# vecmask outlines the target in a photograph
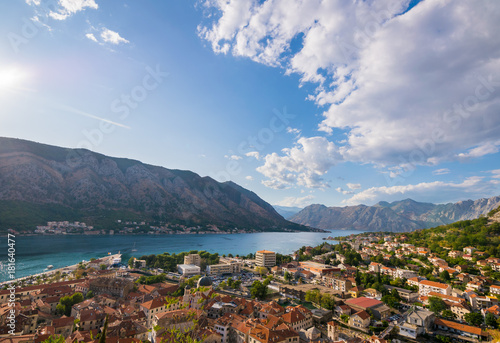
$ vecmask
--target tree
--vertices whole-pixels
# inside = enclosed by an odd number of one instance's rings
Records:
[[[268,273],[268,269],[266,267],[258,266],[256,268],[255,266],[255,270],[258,274],[262,275],[260,276],[262,277]]]
[[[287,271],[286,271],[284,275],[284,279],[288,282],[290,282],[291,281],[293,277],[292,274]]]
[[[498,326],[498,325],[497,321],[495,317],[492,313],[488,312],[485,317],[485,321],[486,325],[487,325],[493,328],[497,328]]]
[[[466,313],[464,316],[465,321],[470,325],[473,326],[481,326],[479,325],[483,324],[483,317],[481,314],[481,313],[472,312],[470,313]]]
[[[447,282],[451,280],[451,278],[449,272],[447,270],[443,270],[439,275],[441,279],[445,282]]]
[[[100,336],[99,341],[98,343],[104,343],[106,342],[106,338],[108,323],[108,316],[106,315],[104,324],[103,329]]]
[[[264,299],[266,297],[267,293],[267,288],[268,288],[266,283],[267,279],[265,280],[263,284],[261,281],[257,280],[254,281],[251,288],[251,294],[252,298]]]
[[[63,343],[65,342],[65,338],[63,336],[59,335],[51,335],[50,337],[41,342],[44,343]]]
[[[344,314],[343,313],[340,317],[340,318],[344,323],[348,323],[350,317],[348,316],[350,315]]]
[[[104,264],[101,264],[100,266],[100,270],[106,270],[107,268],[108,267]]]
[[[319,290],[315,289],[314,289],[306,292],[305,296],[305,300],[311,302],[318,304],[320,304],[321,300],[321,294]]]
[[[444,310],[446,309],[446,305],[442,299],[438,297],[431,296],[428,300],[429,300],[429,310],[435,313],[435,314],[439,314]]]
[[[450,310],[448,309],[446,309],[442,311],[441,316],[447,319],[453,320],[457,318],[457,315]]]
[[[128,262],[129,267],[130,269],[134,268],[134,265],[135,257],[131,257]]]
[[[94,294],[92,290],[89,290],[86,294],[86,298],[89,299],[94,297]]]

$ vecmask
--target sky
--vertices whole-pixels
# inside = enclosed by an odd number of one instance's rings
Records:
[[[339,0],[204,0],[137,1],[95,0],[21,0],[0,2],[0,136],[20,138],[58,146],[88,149],[111,156],[131,158],[168,168],[189,170],[222,181],[232,180],[275,205],[302,207],[315,203],[331,206],[366,205],[409,198],[422,202],[443,203],[500,195],[500,3],[496,1],[428,0],[347,1]]]

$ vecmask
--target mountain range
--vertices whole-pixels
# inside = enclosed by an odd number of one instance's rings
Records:
[[[380,202],[372,206],[363,205],[340,207],[328,207],[318,204],[308,206],[288,219],[296,223],[326,230],[335,229],[356,229],[370,231],[380,231],[405,232],[447,224],[462,220],[474,219],[486,214],[500,205],[500,195],[495,197],[472,200],[460,201],[456,203],[441,204],[423,203],[408,199],[391,203],[385,202]]]
[[[209,177],[202,177],[190,171],[176,170],[150,165],[134,160],[110,157],[84,149],[69,149],[18,139],[0,137],[0,229],[4,231],[9,228],[30,230],[49,221],[82,221],[100,228],[108,227],[119,220],[136,220],[188,225],[216,225],[220,227],[263,230],[310,230],[307,227],[287,221],[269,204],[250,191],[232,182],[220,183]]]

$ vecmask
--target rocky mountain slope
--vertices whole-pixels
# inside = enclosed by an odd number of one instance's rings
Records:
[[[322,229],[355,229],[371,231],[382,231],[405,232],[423,228],[428,228],[444,224],[449,224],[461,220],[474,219],[486,214],[500,205],[500,195],[488,199],[468,200],[455,203],[441,204],[422,203],[409,199],[390,203],[380,202],[373,206],[367,206],[363,205],[342,207],[327,207],[323,205],[310,205],[289,219],[294,222]]]
[[[101,226],[119,219],[138,219],[190,225],[214,224],[220,226],[254,229],[290,229],[307,230],[307,228],[287,221],[276,212],[272,206],[261,199],[254,193],[231,182],[220,183],[208,177],[202,177],[190,171],[172,170],[127,159],[110,157],[82,149],[69,149],[46,145],[18,139],[0,138],[0,228],[27,228],[36,225],[42,225],[51,220],[77,220]]]

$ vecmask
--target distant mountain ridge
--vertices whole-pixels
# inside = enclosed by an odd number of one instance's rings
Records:
[[[174,170],[145,164],[134,160],[110,157],[83,149],[67,149],[24,140],[0,137],[0,229],[15,228],[30,228],[54,220],[75,220],[101,226],[112,223],[119,219],[158,221],[188,225],[205,225],[212,224],[224,227],[270,230],[280,229],[309,230],[306,227],[287,221],[276,212],[272,206],[253,193],[232,182],[220,183],[209,177],[202,177],[190,171]]]
[[[385,202],[380,202],[372,206],[363,205],[340,207],[328,207],[316,204],[309,206],[288,219],[300,224],[327,230],[332,229],[354,229],[370,231],[382,231],[405,232],[447,224],[462,220],[474,219],[486,214],[500,205],[500,195],[490,198],[460,201],[456,203],[441,204],[423,203],[408,199],[391,203]]]
[[[282,216],[286,219],[290,218],[302,210],[304,208],[297,207],[283,206],[277,205],[273,205],[274,209]]]

